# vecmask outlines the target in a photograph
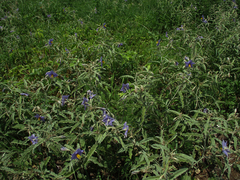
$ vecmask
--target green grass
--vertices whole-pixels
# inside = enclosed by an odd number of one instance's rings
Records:
[[[0,156],[0,179],[134,179],[197,179],[201,177],[208,179],[228,179],[240,177],[239,168],[239,131],[240,75],[239,16],[238,1],[205,1],[127,0],[56,1],[3,0],[0,4],[0,62],[1,66],[0,73]],[[80,159],[71,160],[72,154],[78,149],[85,150]],[[107,126],[102,120],[107,117],[114,118],[113,126]],[[227,141],[228,157],[222,151],[222,141]],[[37,144],[31,144],[29,138],[34,133],[38,138]],[[59,75],[51,79],[45,74],[52,70]],[[123,83],[129,83],[129,89],[125,92],[120,91]],[[196,63],[191,67],[184,67],[188,59]],[[126,121],[129,128],[126,138],[123,126]],[[70,95],[63,106],[62,95]],[[36,113],[45,118],[44,122],[36,118]],[[85,96],[88,100],[85,109],[82,103]],[[91,100],[88,90],[96,94]],[[66,147],[68,151],[62,151],[61,147]],[[207,21],[203,23],[202,14]],[[105,115],[101,109],[105,107]],[[50,38],[54,41],[49,45]],[[19,93],[30,94],[25,96]],[[106,22],[106,28],[102,27]],[[101,67],[101,56],[103,62]]]

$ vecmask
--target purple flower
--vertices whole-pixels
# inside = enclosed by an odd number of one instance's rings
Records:
[[[29,33],[31,37],[32,33],[32,32]]]
[[[20,95],[29,96],[29,94],[25,93],[20,93]]]
[[[181,28],[177,28],[177,31],[181,30],[179,29]]]
[[[204,108],[203,113],[208,113],[208,109],[206,108]]]
[[[77,149],[72,155],[71,160],[76,159],[80,159],[81,157],[81,155],[84,151],[85,150]]]
[[[50,39],[48,43],[50,45],[52,45],[53,41],[53,39]]]
[[[81,105],[83,105],[85,110],[86,110],[86,106],[88,106],[87,101],[88,103],[88,99],[85,97],[83,97],[83,101]]]
[[[96,14],[97,12],[96,6],[94,10],[95,12]]]
[[[19,39],[20,39],[19,35],[17,35],[16,38]]]
[[[75,37],[77,38],[77,33],[75,33]]]
[[[11,53],[13,52],[13,49],[12,49],[8,52]]]
[[[128,91],[129,89],[129,83],[125,84],[123,82],[122,86],[123,87],[119,90],[125,93],[127,89]]]
[[[13,30],[10,31],[11,33],[15,31]]]
[[[185,60],[189,60],[189,57],[185,56],[184,58]]]
[[[101,66],[101,68],[104,62],[102,59],[102,55],[100,58]]]
[[[103,26],[104,29],[106,29],[106,23],[104,23]]]
[[[38,138],[39,137],[35,136],[35,134],[33,134],[29,137],[28,137],[30,141],[31,139],[31,141],[33,145],[37,143],[38,143]]]
[[[52,70],[50,71],[49,71],[44,75],[47,75],[51,78],[56,77],[59,75]]]
[[[48,18],[52,17],[51,16],[51,14],[47,15]]]
[[[96,30],[98,33],[98,28]]]
[[[123,45],[123,43],[121,43],[117,46],[119,47]]]
[[[177,62],[175,62],[175,65],[178,66],[180,64]]]
[[[0,27],[1,31],[3,28],[1,25]]]
[[[207,21],[204,17],[204,16],[203,14],[201,20],[202,18],[202,22],[207,23]]]
[[[92,125],[90,128],[90,131],[93,131],[94,129],[94,127]]]
[[[106,126],[111,125],[109,126],[113,126],[112,123],[116,120],[114,119],[108,115],[106,114],[103,118],[103,120],[102,120],[105,124]]]
[[[166,36],[168,39],[168,33],[166,31]]]
[[[33,117],[35,117],[39,120],[42,120],[44,122],[45,121],[45,117],[41,116],[38,114],[37,114]]]
[[[127,135],[129,129],[129,125],[128,127],[127,122],[125,122],[124,125],[123,130],[125,130],[124,136],[126,139]]]
[[[227,141],[224,141],[223,139],[222,144],[222,150],[224,154],[228,157],[228,153],[230,153],[230,152],[227,146]]]
[[[91,99],[95,96],[97,95],[95,94],[93,94],[93,92],[89,90],[88,89],[87,94],[88,94],[90,99]]]
[[[62,104],[61,105],[63,106],[65,102],[65,100],[67,100],[69,96],[70,95],[63,95],[62,98],[62,102],[61,100]]]
[[[188,67],[192,67],[194,63],[195,64],[196,63],[192,62],[192,60],[187,61],[189,62],[185,62],[185,67],[187,68]]]
[[[157,46],[159,46],[161,39],[160,39],[156,42],[157,44]]]
[[[63,8],[64,13],[65,12],[65,8]]]
[[[69,51],[66,47],[65,49],[65,52],[68,53],[69,53]]]

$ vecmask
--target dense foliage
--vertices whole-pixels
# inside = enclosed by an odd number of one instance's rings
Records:
[[[238,2],[234,0],[203,1],[163,0],[67,0],[63,2],[56,0],[37,1],[23,0],[1,0],[0,5],[0,62],[1,66],[0,87],[0,179],[7,179],[147,179],[220,179],[240,179],[239,123],[240,83],[240,27]]]

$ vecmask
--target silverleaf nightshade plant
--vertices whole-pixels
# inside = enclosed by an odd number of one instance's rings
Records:
[[[156,42],[157,44],[157,46],[159,46],[161,39],[160,39]]]
[[[106,29],[106,23],[104,23],[103,26],[104,29]]]
[[[35,134],[33,134],[29,137],[28,138],[32,143],[34,146],[37,142],[38,144],[38,138],[39,137],[35,136]]]
[[[76,159],[80,159],[82,154],[84,151],[85,150],[77,149],[72,155],[71,160]]]
[[[44,75],[47,75],[51,78],[56,77],[59,75],[52,70],[50,71],[49,71]]]

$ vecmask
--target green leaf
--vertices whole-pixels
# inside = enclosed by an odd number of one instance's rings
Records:
[[[177,153],[176,155],[175,153],[175,158],[176,158],[181,162],[187,162],[191,164],[196,163],[196,160],[192,157],[182,153]]]
[[[25,125],[21,124],[17,124],[11,128],[18,129],[22,130],[25,129]]]
[[[184,168],[180,169],[174,172],[171,177],[171,180],[174,180],[178,177],[184,173],[189,169],[187,168]]]
[[[179,93],[180,99],[182,106],[183,109],[184,107],[184,101],[182,93],[182,91],[177,92]]]
[[[160,176],[150,176],[152,177],[143,178],[143,180],[158,180],[162,177]]]
[[[88,163],[88,162],[90,158],[93,154],[97,148],[98,146],[98,145],[96,142],[91,148],[87,155],[87,160],[85,164]]]
[[[89,160],[90,161],[91,161],[95,164],[96,164],[101,167],[104,167],[103,164],[102,164],[99,162],[98,162],[96,157],[91,156]]]
[[[167,147],[160,144],[154,144],[150,146],[153,147],[151,148],[158,149],[167,150],[168,152],[168,148]]]

